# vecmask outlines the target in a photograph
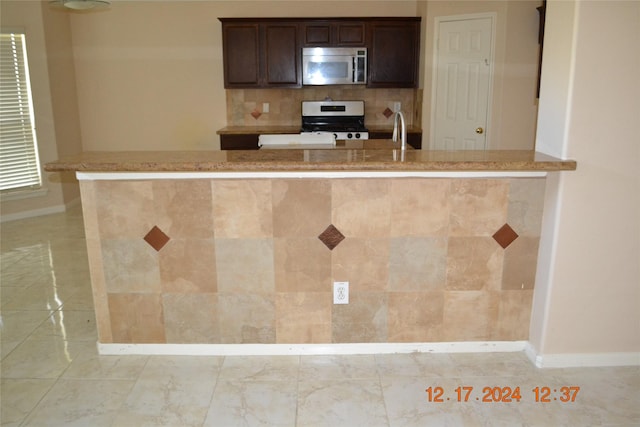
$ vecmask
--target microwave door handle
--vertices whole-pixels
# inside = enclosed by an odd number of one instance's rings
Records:
[[[354,83],[356,82],[356,78],[358,74],[357,71],[357,59],[356,57],[352,57],[352,82]]]

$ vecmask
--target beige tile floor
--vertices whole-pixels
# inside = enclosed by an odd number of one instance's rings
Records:
[[[640,367],[554,369],[538,370],[521,353],[239,357],[99,356],[96,351],[96,331],[80,209],[76,208],[67,213],[5,223],[1,227],[0,329],[1,333],[1,426],[342,426],[640,426]],[[558,389],[563,386],[580,386],[575,402],[535,403],[534,387]],[[521,402],[481,402],[484,387],[520,387]],[[427,387],[443,387],[443,402],[428,402]],[[474,387],[468,402],[457,402],[456,387]]]

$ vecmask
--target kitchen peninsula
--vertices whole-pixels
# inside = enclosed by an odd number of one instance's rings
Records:
[[[381,345],[470,342],[518,342],[527,340],[543,204],[546,174],[574,170],[577,163],[527,151],[443,152],[366,147],[362,149],[221,151],[193,152],[87,152],[45,165],[46,171],[76,171],[80,185],[101,353],[138,352],[205,354],[249,354],[256,351],[256,344],[281,345],[275,352],[336,351],[326,344]],[[349,304],[333,305],[333,281],[349,282]]]

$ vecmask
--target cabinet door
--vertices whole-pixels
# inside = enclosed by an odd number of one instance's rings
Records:
[[[337,22],[335,25],[335,35],[334,46],[365,46],[366,39],[364,22],[353,21],[355,22]]]
[[[364,21],[347,21],[331,20],[327,21],[306,22],[302,23],[302,42],[305,47],[329,47],[352,46],[365,46],[366,42],[366,34]]]
[[[264,75],[263,86],[297,87],[301,87],[301,65],[300,52],[298,40],[298,25],[295,23],[269,23],[264,25]]]
[[[327,47],[331,45],[331,24],[327,22],[317,22],[312,23],[302,23],[302,32],[303,46],[308,47]]]
[[[259,25],[256,23],[223,23],[223,51],[224,73],[224,84],[226,88],[243,87],[256,87],[260,85]]]
[[[417,87],[418,79],[420,24],[419,20],[402,20],[374,21],[370,23],[369,29],[368,74],[368,87]]]

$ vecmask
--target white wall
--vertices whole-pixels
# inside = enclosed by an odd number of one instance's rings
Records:
[[[543,62],[542,90],[538,128],[538,147],[551,154],[564,155],[578,161],[578,171],[559,174],[549,179],[546,211],[532,318],[530,342],[539,357],[538,362],[546,367],[582,364],[640,364],[640,141],[637,130],[640,113],[640,50],[637,43],[640,38],[640,1],[587,1],[571,2],[555,0],[548,3],[549,10]]]
[[[45,31],[45,45],[47,49],[47,61],[53,111],[53,123],[55,131],[55,139],[58,157],[62,157],[77,154],[82,151],[82,143],[80,133],[79,112],[77,100],[75,68],[74,59],[71,42],[71,31],[68,14],[51,7],[48,3],[42,3],[43,26]],[[54,179],[62,185],[63,194],[65,205],[75,201],[79,201],[80,195],[79,187],[74,173],[69,173],[47,174],[49,179]]]

